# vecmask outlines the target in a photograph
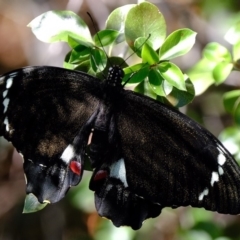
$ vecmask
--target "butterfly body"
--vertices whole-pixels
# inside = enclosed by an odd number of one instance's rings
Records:
[[[101,81],[85,73],[52,67],[30,67],[8,73],[0,78],[0,91],[2,103],[0,110],[1,135],[8,139],[24,157],[24,169],[27,180],[27,193],[32,193],[41,201],[56,202],[63,198],[70,187],[79,183],[83,174],[85,153],[90,139],[89,153],[93,172],[89,188],[95,192],[95,202],[98,213],[102,216],[110,218],[116,226],[128,225],[135,229],[139,229],[146,218],[158,216],[164,207],[192,206],[201,207],[222,213],[240,214],[240,171],[239,167],[231,155],[211,133],[189,118],[175,109],[167,106],[154,100],[131,91],[124,90],[121,84],[123,73],[119,67],[114,67],[110,71],[106,81]]]

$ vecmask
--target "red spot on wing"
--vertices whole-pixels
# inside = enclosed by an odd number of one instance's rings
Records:
[[[71,161],[70,164],[70,166],[69,166],[72,172],[73,172],[78,175],[82,174],[81,173],[81,164],[79,162],[75,161]]]
[[[98,181],[106,178],[108,174],[106,170],[99,170],[95,175],[93,179],[94,181]]]

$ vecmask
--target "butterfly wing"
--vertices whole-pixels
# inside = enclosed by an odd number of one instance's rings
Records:
[[[115,144],[117,151],[121,153],[116,157],[114,153],[107,158],[116,160],[108,167],[103,165],[96,169],[91,180],[90,188],[95,191],[95,199],[96,207],[100,215],[110,218],[116,226],[128,225],[135,229],[140,228],[144,219],[157,216],[163,207],[174,207],[185,206],[202,207],[206,209],[223,213],[236,214],[240,213],[239,199],[240,195],[240,169],[234,159],[218,140],[209,132],[191,119],[176,110],[144,96],[125,90],[114,114],[116,120],[111,128],[116,128],[118,133],[118,144]],[[104,170],[108,172],[103,175]]]
[[[89,133],[81,134],[85,138],[80,140],[75,138],[80,131],[89,131],[89,129],[81,129],[95,110],[98,104],[98,98],[96,94],[100,93],[100,81],[84,73],[53,67],[28,67],[3,75],[0,79],[0,93],[2,104],[0,107],[0,134],[13,143],[17,150],[23,155],[24,161],[24,170],[26,175],[27,187],[27,193],[32,193],[37,197],[40,202],[46,201],[55,202],[64,197],[66,192],[70,186],[75,185],[80,181],[83,170],[84,147],[87,143]],[[82,148],[76,150],[74,144],[82,146]]]

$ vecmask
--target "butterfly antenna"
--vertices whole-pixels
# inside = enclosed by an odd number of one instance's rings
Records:
[[[125,62],[132,56],[140,49],[142,48],[142,47],[148,40],[151,36],[151,34],[149,34],[147,38],[143,43],[143,44],[139,46],[136,50],[137,51],[135,51],[127,57],[124,61],[120,66]],[[132,76],[136,73],[138,72],[133,72],[128,79],[124,82],[123,87],[129,82]]]
[[[99,36],[98,31],[96,27],[96,24],[93,19],[90,13],[88,11],[87,13],[88,15],[91,20],[92,23],[98,39],[103,50],[110,64],[111,65],[112,65],[109,59],[108,55],[105,50],[103,45]],[[102,64],[103,68],[104,68],[103,62]],[[95,59],[94,60],[95,62]]]
[[[147,38],[143,43],[143,44],[139,46],[136,50],[137,51],[132,52],[124,61],[120,66],[125,62],[132,56],[135,54],[136,54],[136,52],[142,48],[142,47],[148,40],[151,36],[151,34],[149,34]]]

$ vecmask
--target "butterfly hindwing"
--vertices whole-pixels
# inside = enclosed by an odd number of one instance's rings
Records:
[[[118,139],[114,149],[119,153],[117,159],[113,151],[107,156],[99,156],[98,163],[104,162],[94,171],[89,188],[95,191],[95,197],[96,207],[100,215],[111,219],[116,226],[129,225],[136,229],[140,228],[143,220],[150,217],[156,217],[164,207],[176,207],[189,205],[223,213],[238,214],[240,210],[239,200],[240,192],[240,171],[238,165],[230,154],[212,134],[188,117],[174,109],[148,98],[129,91],[125,91],[118,97],[122,101],[114,104],[114,119],[113,128]],[[107,149],[112,149],[110,139]]]
[[[89,75],[59,68],[49,67],[30,67],[18,70],[1,77],[0,94],[3,103],[0,107],[1,115],[1,133],[7,140],[11,141],[18,151],[23,155],[24,161],[24,170],[26,175],[27,185],[27,192],[31,192],[35,194],[40,202],[46,201],[55,202],[61,199],[71,185],[76,185],[81,179],[83,168],[83,163],[79,160],[83,158],[84,150],[80,153],[74,146],[80,144],[84,145],[88,139],[88,134],[79,141],[77,136],[81,130],[81,128],[96,109],[98,102],[98,98],[91,93],[93,92],[98,94],[99,86],[99,81]],[[77,160],[70,164],[69,156]],[[91,85],[89,79],[95,84]]]

